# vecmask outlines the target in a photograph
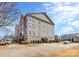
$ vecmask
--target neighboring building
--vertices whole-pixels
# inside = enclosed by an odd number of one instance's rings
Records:
[[[10,43],[8,44],[13,43],[15,42],[15,37],[12,35],[8,35],[10,36],[4,36],[1,41],[6,43]]]
[[[1,35],[0,38],[0,43],[3,37]]]
[[[15,30],[15,39],[19,42],[21,35],[20,36],[21,30],[20,29],[20,25],[16,25]]]
[[[56,42],[60,42],[63,41],[62,37],[57,35],[55,35],[55,40]]]
[[[18,34],[20,38],[21,35],[21,41],[24,42],[32,42],[30,43],[39,42],[50,42],[54,40],[54,24],[47,15],[46,13],[31,13],[24,16],[21,16],[21,18],[19,26],[16,26],[16,37]],[[19,31],[19,33],[17,32],[18,30],[17,31],[18,27],[20,28]],[[20,32],[20,36],[19,34]]]
[[[79,33],[74,33],[76,34],[65,34],[61,36],[63,40],[64,41],[68,41],[75,42],[79,42]]]

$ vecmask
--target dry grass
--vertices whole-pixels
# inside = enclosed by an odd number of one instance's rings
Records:
[[[77,47],[74,47],[62,50],[53,52],[51,53],[50,51],[49,55],[53,57],[79,57],[79,46],[75,46]]]
[[[15,56],[16,58],[17,56],[22,56],[23,57],[23,56],[27,56],[27,57],[29,56],[29,57],[31,56],[31,57],[38,57],[39,56],[39,57],[71,57],[72,56],[74,57],[74,56],[79,56],[79,44],[75,45],[74,44],[69,44],[69,45],[63,45],[64,44],[56,43],[56,44],[53,43],[53,44],[12,44],[12,45],[4,45],[4,46],[0,46],[0,56],[9,56],[9,57],[12,56],[12,57]],[[70,48],[67,48],[67,47],[70,47]],[[72,46],[71,48],[70,46]],[[74,46],[73,46],[74,45]]]

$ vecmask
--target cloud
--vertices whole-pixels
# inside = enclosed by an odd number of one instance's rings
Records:
[[[15,33],[15,26],[6,26],[7,30],[7,35],[14,35]]]
[[[79,3],[77,2],[51,2],[53,3],[48,3],[44,4],[45,9],[46,7],[46,11],[50,16],[51,14],[51,17],[53,20],[55,24],[56,33],[59,34],[60,33],[61,34],[66,33],[79,32],[78,28],[79,29],[78,23],[79,25],[79,17],[78,19],[79,13]],[[74,31],[74,27],[76,30],[77,31]],[[60,29],[63,31],[58,30]]]
[[[61,35],[63,33],[64,34],[73,33],[75,31],[71,28],[73,27],[62,27],[61,31]]]
[[[72,21],[71,25],[77,28],[79,28],[79,20],[77,20],[73,22]]]
[[[11,30],[13,33],[15,29],[15,26],[6,26],[6,28]]]

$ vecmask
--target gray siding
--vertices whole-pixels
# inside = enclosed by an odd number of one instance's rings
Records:
[[[52,40],[54,40],[54,25],[44,22],[33,17],[29,16],[27,16],[27,24],[25,25],[29,25],[27,27],[27,37],[32,37],[35,38],[32,36],[39,37],[39,36],[42,37],[50,37],[50,41],[52,37]],[[32,38],[30,38],[30,39],[31,39]],[[41,39],[41,38],[40,37],[40,39]],[[37,38],[37,40],[38,40],[38,39]]]
[[[19,28],[22,29],[22,35],[24,35],[24,40],[29,41],[37,40],[41,40],[41,38],[44,38],[50,40],[54,40],[54,25],[52,21],[51,23],[51,20],[43,13],[38,13],[34,14],[28,14],[22,18],[21,17],[20,24],[21,27]]]

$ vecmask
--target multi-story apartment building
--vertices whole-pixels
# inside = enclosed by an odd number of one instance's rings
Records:
[[[61,36],[63,40],[64,41],[68,41],[75,42],[79,42],[79,33],[74,33],[72,34],[65,34]]]
[[[15,31],[17,32],[16,35],[16,36],[19,35],[20,32],[20,36],[18,36],[23,38],[21,38],[22,40],[20,41],[25,42],[32,42],[30,43],[39,42],[50,42],[54,40],[54,24],[51,20],[47,15],[46,13],[31,13],[29,14],[24,15],[26,16],[21,16],[20,22],[19,26],[18,26],[16,26],[16,30],[18,27],[20,27],[19,30],[19,32]]]
[[[15,40],[16,38],[18,42],[20,38],[20,25],[16,25],[15,30]]]

